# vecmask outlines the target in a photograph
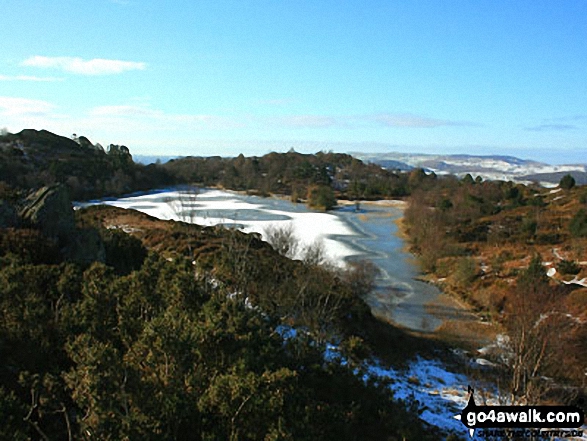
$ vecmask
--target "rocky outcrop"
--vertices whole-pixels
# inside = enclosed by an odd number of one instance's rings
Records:
[[[49,237],[65,241],[75,231],[75,223],[73,210],[67,189],[61,185],[44,187],[32,193],[24,200],[22,208],[19,214],[23,224],[34,228],[38,228],[43,234]]]
[[[104,244],[98,232],[93,228],[85,229],[76,228],[74,213],[67,189],[62,185],[44,187],[32,193],[24,200],[19,214],[22,225],[38,229],[45,236],[56,241],[59,245],[62,256],[66,260],[85,265],[95,261],[104,262],[106,254]]]
[[[94,148],[94,146],[90,140],[87,137],[83,136],[79,136],[81,137],[77,138],[77,141],[81,148],[92,149]]]

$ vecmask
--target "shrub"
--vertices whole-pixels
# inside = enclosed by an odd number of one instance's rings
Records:
[[[580,267],[576,262],[572,261],[562,260],[558,265],[558,269],[560,273],[567,275],[568,274],[575,275],[579,273],[581,268]]]
[[[587,237],[587,211],[582,208],[575,215],[572,219],[569,225],[570,234],[574,237]]]
[[[546,204],[543,197],[539,195],[537,195],[528,200],[529,205],[537,207],[542,207],[546,206]]]
[[[325,210],[329,210],[333,208],[337,203],[336,198],[332,189],[328,186],[321,185],[311,187],[308,192],[308,204],[310,207],[317,208]]]
[[[475,260],[470,257],[463,257],[458,260],[456,266],[455,271],[453,275],[453,279],[456,285],[462,288],[467,288],[472,283],[475,278],[477,274],[477,270]]]
[[[521,225],[521,229],[522,237],[523,237],[527,240],[533,238],[536,234],[537,229],[538,225],[536,221],[536,220],[529,218],[525,218],[522,223]]]
[[[567,190],[570,189],[574,187],[576,183],[574,178],[569,174],[560,179],[559,186],[562,188]]]
[[[106,255],[106,264],[114,268],[117,274],[127,274],[140,268],[144,260],[147,255],[147,251],[142,244],[140,240],[122,231],[113,229],[114,230],[104,230],[102,234]]]

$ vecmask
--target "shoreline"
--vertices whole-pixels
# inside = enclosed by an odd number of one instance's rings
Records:
[[[339,209],[328,212],[312,210],[303,205],[307,215],[287,213],[297,225],[301,236],[320,236],[330,250],[327,254],[333,258],[339,257],[344,261],[363,256],[372,260],[383,271],[383,277],[379,282],[380,292],[373,295],[370,303],[375,315],[380,316],[384,315],[388,321],[397,326],[417,332],[424,330],[420,322],[429,321],[435,324],[432,328],[426,329],[426,333],[432,336],[442,329],[451,326],[447,322],[450,318],[445,314],[438,314],[440,304],[446,309],[447,301],[442,301],[442,296],[450,296],[437,285],[426,282],[430,288],[419,285],[424,282],[419,277],[422,273],[415,255],[410,252],[409,238],[403,220],[404,212],[408,204],[405,200],[363,200],[359,201],[339,200]],[[167,213],[169,207],[164,203],[149,200],[149,195],[159,195],[166,192],[179,192],[181,188],[162,190],[105,201],[109,205],[117,205],[126,208],[134,208],[160,218],[173,218],[175,213]],[[450,316],[472,314],[471,309],[462,304],[452,301]],[[219,188],[208,188],[208,190],[246,198],[252,195],[242,191],[227,190]],[[272,222],[268,220],[246,220],[241,217],[240,222],[248,225],[245,230],[262,228],[251,226]],[[272,195],[266,198],[297,206],[301,209],[300,205],[290,201],[286,195]],[[377,211],[397,210],[389,222],[378,216]],[[366,207],[373,207],[374,211],[352,212],[348,209],[358,203]],[[280,214],[284,208],[268,207],[254,207],[252,209]],[[332,223],[335,217],[341,224],[334,223],[328,227],[323,224],[327,219],[319,216],[332,216]],[[409,297],[399,298],[391,293],[384,293],[388,288],[404,293]],[[222,205],[211,208],[230,212],[232,207]],[[395,257],[405,261],[405,265],[398,263]],[[207,217],[205,225],[212,220]],[[382,246],[376,245],[390,241]],[[266,199],[256,195],[255,198]],[[200,203],[206,201],[204,196]],[[309,239],[304,237],[304,243]]]
[[[371,205],[383,207],[390,207],[397,208],[402,210],[406,209],[408,204],[406,201],[398,199],[390,199],[368,200],[359,200],[353,201],[345,199],[337,199],[337,204],[344,207],[356,205],[358,203],[361,205]]]

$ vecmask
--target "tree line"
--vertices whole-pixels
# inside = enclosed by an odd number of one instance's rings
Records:
[[[18,189],[28,189],[57,184],[67,185],[73,200],[84,200],[124,194],[175,185],[195,184],[203,186],[220,186],[228,189],[246,191],[262,195],[278,194],[290,196],[292,201],[306,201],[311,207],[328,210],[336,204],[336,198],[359,199],[375,199],[387,197],[404,197],[422,180],[422,172],[409,174],[387,170],[377,165],[365,163],[349,155],[329,152],[319,152],[315,154],[302,154],[291,150],[286,153],[270,153],[261,157],[243,157],[225,158],[217,156],[205,157],[189,157],[172,160],[167,163],[143,165],[134,162],[127,146],[110,144],[106,149],[99,144],[94,144],[84,136],[63,137],[44,130],[24,130],[16,134],[7,133],[0,135],[0,184]]]

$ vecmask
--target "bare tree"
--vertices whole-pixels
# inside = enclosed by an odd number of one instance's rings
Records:
[[[510,398],[512,402],[538,404],[551,385],[545,383],[545,378],[560,372],[561,349],[565,346],[565,338],[573,324],[568,315],[560,311],[554,289],[550,286],[541,263],[540,257],[536,255],[528,268],[518,278],[516,287],[507,300],[504,323],[508,331],[510,355],[506,357]]]
[[[371,261],[361,261],[352,263],[343,269],[326,266],[304,266],[302,276],[296,278],[296,286],[295,303],[293,309],[299,322],[311,329],[315,332],[315,337],[320,341],[325,341],[332,331],[336,331],[337,327],[343,322],[354,304],[361,298],[373,289],[375,284],[375,278],[380,270]]]
[[[321,265],[325,265],[328,263],[324,245],[323,241],[316,241],[304,248],[301,254],[301,260],[307,265],[316,266]]]
[[[265,239],[273,248],[276,251],[280,254],[291,259],[297,258],[307,265],[314,266],[328,266],[328,261],[324,244],[322,240],[317,240],[308,245],[304,245],[295,234],[292,223],[285,225],[271,225],[265,229],[264,233]]]
[[[303,265],[296,267],[296,276],[291,281],[290,290],[285,295],[283,308],[286,316],[293,318],[297,323],[306,326],[314,332],[314,337],[323,342],[342,323],[344,315],[348,315],[349,308],[358,300],[374,288],[376,278],[379,272],[378,267],[369,261],[349,262],[345,268],[336,267],[329,264],[327,259],[323,242],[317,241],[305,247],[301,245],[291,224],[272,225],[265,230],[265,240],[280,254],[291,259],[296,258],[302,261]]]
[[[351,289],[353,295],[357,297],[363,297],[375,288],[375,281],[382,271],[374,263],[368,260],[361,260],[349,263],[347,268],[343,272],[343,279]]]
[[[276,251],[280,254],[291,259],[295,258],[297,255],[299,247],[299,240],[295,235],[293,225],[289,223],[283,226],[271,225],[266,228],[264,232],[265,239],[273,248]]]
[[[197,217],[197,211],[196,209],[197,205],[196,201],[199,194],[199,188],[195,186],[191,185],[179,191],[177,197],[169,197],[164,200],[180,221],[193,224]]]
[[[250,248],[254,239],[253,235],[244,233],[235,228],[228,228],[220,226],[227,231],[228,238],[225,242],[227,250],[228,263],[232,277],[232,281],[237,293],[242,294],[247,292],[250,281],[250,275],[249,271],[251,258],[250,253]]]

